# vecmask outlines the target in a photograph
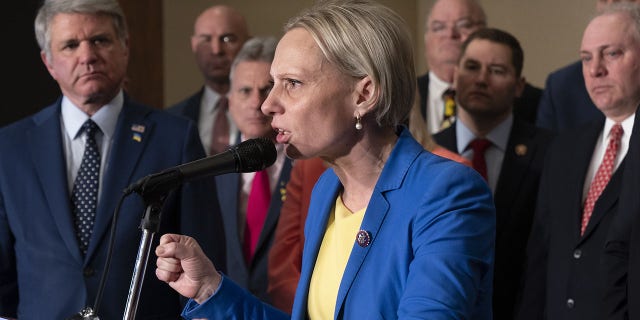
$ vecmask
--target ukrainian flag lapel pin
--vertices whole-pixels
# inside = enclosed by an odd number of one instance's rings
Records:
[[[137,142],[141,142],[142,140],[142,134],[143,134],[145,130],[145,126],[143,125],[137,124],[133,124],[131,128],[132,132],[132,140],[136,141]]]

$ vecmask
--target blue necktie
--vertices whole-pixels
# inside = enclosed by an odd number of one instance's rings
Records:
[[[98,195],[100,167],[101,161],[100,156],[95,138],[95,133],[100,129],[93,120],[89,119],[83,124],[81,129],[86,135],[86,143],[82,161],[75,180],[72,192],[71,199],[73,206],[75,228],[81,251],[85,256],[87,251],[96,213]]]

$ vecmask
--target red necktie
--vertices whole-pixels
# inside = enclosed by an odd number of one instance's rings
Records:
[[[609,181],[613,172],[618,151],[620,146],[620,142],[623,130],[620,124],[615,124],[610,131],[609,140],[602,162],[598,168],[589,189],[584,205],[581,226],[581,235],[583,235],[585,231],[592,214],[595,203]]]
[[[486,163],[485,154],[486,149],[490,147],[492,143],[488,140],[483,138],[477,138],[471,141],[470,145],[473,151],[472,165],[475,170],[478,171],[485,180],[488,181],[487,174],[487,167]]]
[[[216,108],[217,112],[214,121],[212,132],[210,148],[210,155],[218,154],[226,150],[229,145],[229,124],[227,116],[228,104],[228,99],[224,96],[220,96]]]
[[[246,262],[250,262],[255,252],[255,248],[263,226],[266,217],[270,202],[271,194],[268,174],[266,170],[257,171],[254,177],[247,204],[246,221],[246,226],[244,234],[244,244],[243,248]]]

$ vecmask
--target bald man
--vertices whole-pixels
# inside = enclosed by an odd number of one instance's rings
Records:
[[[194,54],[197,65],[204,78],[204,85],[198,92],[168,109],[169,112],[185,116],[193,120],[197,123],[202,143],[207,155],[218,153],[226,146],[234,144],[237,139],[237,128],[227,113],[226,102],[226,96],[229,90],[229,76],[231,64],[245,42],[250,36],[244,16],[232,7],[224,5],[216,5],[206,9],[200,13],[194,24],[194,30],[191,39],[191,49]],[[219,115],[227,123],[216,121]],[[216,126],[220,126],[216,131]]]

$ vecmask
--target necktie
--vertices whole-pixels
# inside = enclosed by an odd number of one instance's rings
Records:
[[[83,125],[81,129],[86,135],[86,143],[82,161],[73,186],[71,198],[73,206],[75,230],[82,253],[86,255],[96,213],[98,194],[100,166],[101,161],[100,156],[95,138],[95,133],[100,130],[96,123],[89,119]]]
[[[256,171],[253,181],[247,204],[246,221],[246,226],[244,234],[244,253],[247,263],[249,263],[253,256],[257,242],[265,220],[270,202],[271,194],[268,174],[266,170]]]
[[[454,96],[455,98],[455,91],[452,89],[447,89],[442,96],[444,104],[443,119],[440,126],[440,130],[448,128],[454,122],[456,114],[456,106]]]
[[[490,147],[492,143],[488,140],[483,138],[477,138],[471,141],[470,145],[473,151],[472,165],[475,170],[479,172],[486,181],[488,181],[487,174],[487,167],[486,163],[485,154],[486,149]]]
[[[226,96],[220,96],[216,108],[217,112],[214,121],[212,132],[210,150],[210,155],[217,154],[222,152],[226,150],[229,145],[229,125],[227,116],[228,104],[228,100]]]
[[[583,235],[585,231],[592,214],[595,203],[602,192],[608,183],[611,177],[620,145],[620,142],[623,130],[620,124],[615,124],[610,131],[609,140],[602,162],[598,168],[591,184],[585,200],[581,224],[581,235]]]

